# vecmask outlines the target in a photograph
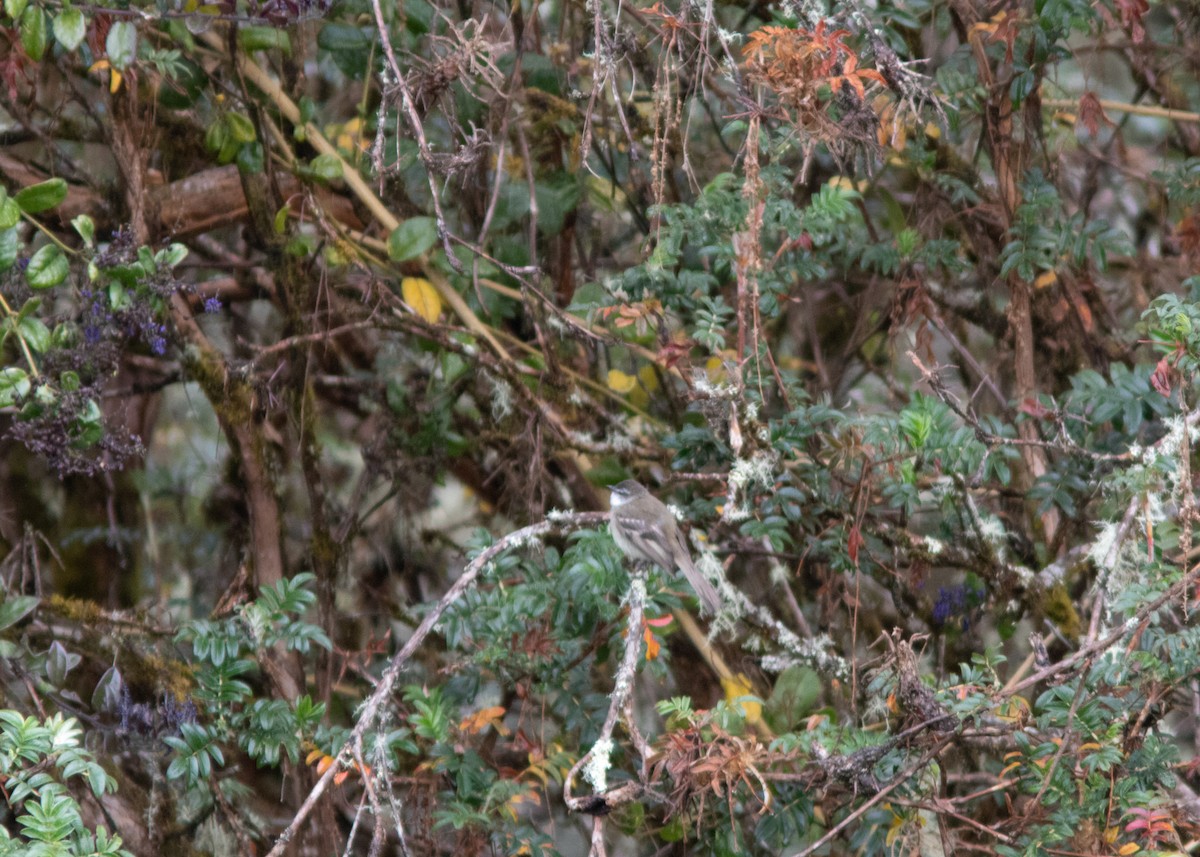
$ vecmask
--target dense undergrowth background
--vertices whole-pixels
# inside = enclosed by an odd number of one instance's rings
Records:
[[[1192,852],[1200,835],[1200,646],[1193,448],[1200,408],[1200,10],[1190,2],[619,3],[268,0],[205,5],[4,0],[0,31],[0,854],[639,854],[1115,854]],[[630,574],[602,524],[607,485],[633,475],[675,506],[702,570],[720,584],[726,609],[704,617],[679,577]]]

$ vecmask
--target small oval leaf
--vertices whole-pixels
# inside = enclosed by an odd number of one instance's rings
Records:
[[[15,201],[21,210],[29,214],[35,214],[56,207],[66,198],[68,189],[67,183],[62,178],[54,178],[21,189],[15,196]]]
[[[430,249],[437,240],[437,228],[432,218],[424,217],[411,217],[391,232],[387,242],[389,257],[394,261],[400,262],[415,259]]]
[[[87,22],[82,12],[74,8],[68,8],[59,13],[54,19],[52,28],[55,38],[66,51],[71,52],[78,48],[86,34]]]
[[[138,32],[136,27],[133,23],[126,21],[119,21],[112,24],[106,39],[105,46],[109,61],[114,68],[123,71],[136,60]]]
[[[0,407],[7,407],[28,395],[31,385],[24,370],[17,367],[10,366],[0,369]],[[0,631],[5,627],[0,620]],[[0,607],[0,618],[3,614]]]
[[[255,127],[250,119],[242,114],[235,112],[231,112],[226,115],[226,120],[231,135],[234,140],[239,143],[246,143],[254,141],[256,137]]]
[[[343,174],[342,160],[336,155],[331,153],[325,153],[314,158],[309,167],[309,171],[312,176],[324,182],[331,182],[341,178]]]
[[[631,392],[635,387],[637,383],[637,378],[622,371],[617,369],[609,369],[606,381],[608,388],[620,394],[625,394]]]
[[[409,277],[402,280],[401,287],[403,299],[422,319],[431,324],[436,322],[441,313],[442,305],[441,298],[432,284],[424,278]]]
[[[87,214],[81,214],[72,219],[71,224],[87,246],[91,248],[94,244],[95,230],[94,221]]]
[[[51,333],[48,327],[38,317],[30,316],[20,320],[17,325],[18,332],[33,352],[43,354],[47,352],[51,345]]]
[[[6,196],[0,204],[0,229],[8,229],[14,226],[19,222],[21,213],[20,207],[14,199]]]
[[[7,229],[0,230],[0,272],[6,271],[14,265],[18,257],[20,246],[18,231],[15,226]]]
[[[5,630],[18,622],[34,610],[40,604],[40,599],[35,596],[24,595],[7,598],[0,606],[0,631]],[[0,370],[0,396],[3,396],[3,378],[5,372],[11,371],[12,367],[8,370]]]
[[[25,8],[21,16],[19,30],[21,43],[27,55],[35,62],[39,62],[44,56],[48,40],[48,31],[47,18],[44,12],[40,7],[30,6]]]
[[[290,39],[287,31],[276,27],[260,26],[249,26],[240,28],[237,33],[238,42],[246,52],[280,49],[284,55],[291,56],[291,48]]]
[[[25,272],[26,281],[32,289],[48,289],[58,285],[65,280],[69,272],[69,263],[57,245],[49,244],[39,249],[30,260]]]

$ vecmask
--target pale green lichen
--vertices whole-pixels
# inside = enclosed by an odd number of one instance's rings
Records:
[[[513,392],[508,383],[499,378],[488,377],[492,387],[491,410],[493,419],[499,421],[511,415],[513,411]]]
[[[614,746],[611,739],[606,738],[597,741],[592,750],[592,754],[582,771],[583,777],[592,787],[595,793],[604,793],[607,789],[607,773],[611,766],[611,754]]]

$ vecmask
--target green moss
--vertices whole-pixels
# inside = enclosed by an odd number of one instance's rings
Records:
[[[1082,621],[1065,586],[1060,583],[1047,591],[1041,605],[1042,613],[1053,622],[1066,637],[1071,640],[1078,639],[1082,631]]]

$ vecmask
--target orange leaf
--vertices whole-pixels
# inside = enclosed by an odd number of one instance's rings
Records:
[[[646,659],[649,661],[656,659],[660,653],[661,646],[650,629],[646,627],[643,632],[643,637],[646,644]]]
[[[493,706],[474,713],[463,719],[459,725],[459,729],[466,734],[476,734],[481,732],[489,726],[496,728],[503,736],[507,731],[500,720],[506,714],[506,709],[500,706]]]

